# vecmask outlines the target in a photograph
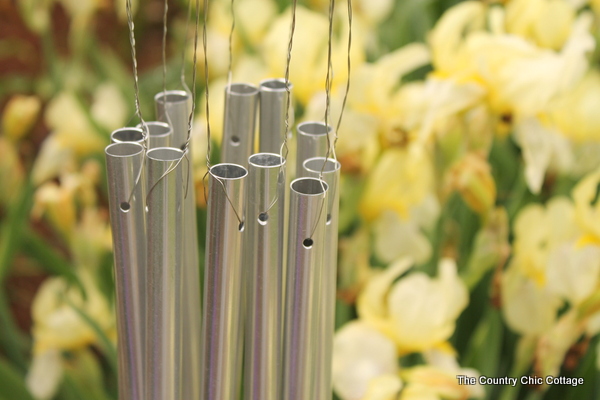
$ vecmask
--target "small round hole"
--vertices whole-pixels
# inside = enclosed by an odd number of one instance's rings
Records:
[[[235,146],[239,145],[240,143],[240,139],[239,137],[234,135],[234,136],[231,137],[231,144]]]
[[[238,230],[241,232],[245,231],[244,230],[245,225],[243,221],[241,222],[240,223],[238,227]]]
[[[311,248],[313,244],[313,240],[310,238],[306,238],[303,242],[303,246],[308,249],[310,249]]]
[[[121,211],[126,212],[128,212],[129,211],[131,207],[129,203],[127,202],[122,202],[120,205],[120,207]]]
[[[331,214],[329,213],[327,214],[326,223],[327,225],[331,224]]]
[[[268,218],[268,214],[264,212],[262,213],[260,213],[258,217],[258,222],[262,225],[266,225],[267,223]]]

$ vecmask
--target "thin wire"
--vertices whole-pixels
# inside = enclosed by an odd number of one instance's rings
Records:
[[[291,102],[291,93],[289,81],[291,59],[292,57],[293,41],[296,23],[296,16],[297,0],[292,0],[292,16],[290,28],[288,47],[286,62],[285,75],[284,74],[286,93],[287,94],[286,101],[285,124],[284,140],[280,150],[280,156],[287,161],[289,150],[287,143],[288,133],[290,130],[290,124],[289,117]]]
[[[191,20],[192,1],[190,0],[188,2],[188,8],[187,15],[184,38],[183,45],[181,64],[180,79],[181,83],[184,88],[186,92],[191,93],[191,91],[187,85],[185,81],[185,57],[187,46],[188,35],[189,23],[190,18]]]
[[[351,55],[352,33],[352,23],[353,19],[352,0],[347,0],[348,8],[348,36],[347,59],[347,81],[345,93],[336,129],[334,132],[334,159],[338,160],[337,159],[335,152],[336,147],[338,139],[338,133],[340,129],[341,124],[343,115],[345,109],[350,88],[351,62]]]
[[[207,51],[207,29],[209,5],[209,0],[204,0],[203,33],[204,66],[205,74],[206,127],[207,133],[207,150],[206,159],[207,171],[203,177],[203,183],[209,174],[220,184],[223,189],[225,196],[233,211],[239,223],[243,224],[243,220],[236,209],[226,189],[224,182],[218,177],[211,173],[210,153],[211,149],[210,109],[209,106],[209,75]],[[193,78],[194,84],[193,88],[195,97],[196,54],[197,38],[198,36],[197,31],[199,23],[199,0],[196,0],[196,7],[197,11],[196,18],[196,31],[194,47],[194,63]],[[208,198],[206,190],[207,185],[204,184],[204,192],[205,200],[208,204]]]
[[[230,87],[232,79],[233,54],[233,37],[235,29],[236,22],[234,6],[234,0],[231,0],[231,16],[232,20],[229,37],[229,54],[228,77],[228,88]]]
[[[209,102],[209,72],[208,68],[207,45],[207,32],[208,12],[209,2],[208,0],[204,0],[204,13],[203,36],[204,63],[205,81],[205,100],[206,120],[207,142],[207,148],[206,161],[208,170],[210,171],[211,165],[210,161],[211,145],[210,113]],[[199,0],[195,0],[197,5]]]
[[[283,141],[280,150],[280,155],[281,159],[286,161],[281,163],[279,174],[284,173],[289,151],[287,143],[288,137],[288,133],[290,130],[290,122],[291,94],[289,79],[293,45],[293,41],[296,23],[296,18],[297,0],[293,0],[292,5],[292,11],[288,46],[286,58],[286,66],[284,76],[284,80],[286,92],[286,105],[284,123],[285,121],[285,128]],[[274,197],[264,212],[262,213],[268,213],[272,207],[276,204],[279,198],[279,193],[277,190]]]
[[[168,6],[168,0],[164,0],[163,24],[162,48],[162,65],[163,71],[162,69],[163,77],[162,75],[163,81],[163,93],[167,94],[166,93],[166,77],[167,73],[166,58],[166,46],[167,32],[168,26],[167,28]]]
[[[134,24],[133,20],[131,0],[126,0],[126,10],[131,50],[133,68],[134,82],[135,105],[136,113],[142,126],[142,132],[143,140],[142,142],[144,154],[147,152],[147,134],[148,130],[147,125],[143,118],[140,105],[139,84],[137,62],[135,44]],[[141,163],[139,172],[127,202],[130,203],[136,189],[141,180],[143,170],[145,163]]]

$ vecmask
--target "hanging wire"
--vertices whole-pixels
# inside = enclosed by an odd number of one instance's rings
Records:
[[[162,49],[162,65],[163,91],[166,97],[166,77],[167,73],[166,58],[166,46],[167,32],[168,26],[167,28],[168,6],[168,0],[164,0],[163,23]]]
[[[207,150],[206,159],[207,171],[203,177],[203,183],[209,174],[221,185],[227,200],[231,207],[240,225],[243,226],[244,222],[240,216],[227,192],[224,182],[210,172],[212,166],[210,162],[211,142],[210,114],[209,99],[209,75],[207,51],[208,50],[207,41],[207,30],[209,6],[209,0],[204,0],[203,33],[202,41],[204,54],[205,90],[205,99],[207,142]],[[195,86],[196,64],[196,51],[198,34],[199,16],[199,0],[196,0],[196,31],[194,45],[194,51],[193,90],[195,99]],[[206,190],[207,185],[204,183],[204,194],[206,203],[208,198]],[[233,0],[232,1],[232,14],[233,12]],[[232,31],[234,26],[232,22]]]
[[[286,162],[288,157],[289,149],[287,144],[288,134],[290,130],[290,123],[289,116],[291,104],[291,92],[289,83],[290,67],[292,55],[294,32],[295,34],[296,18],[297,0],[292,0],[292,11],[288,47],[287,52],[285,72],[284,76],[286,93],[287,95],[286,100],[285,123],[284,139],[280,151],[280,155]]]
[[[352,29],[353,13],[352,4],[352,0],[347,0],[348,26],[347,56],[347,80],[345,92],[342,105],[336,129],[334,132],[334,137],[335,137],[333,146],[334,150],[334,157],[337,161],[337,158],[335,152],[336,145],[338,140],[338,133],[340,129],[341,124],[343,115],[345,109],[350,88],[351,62]]]
[[[138,70],[136,52],[135,41],[134,26],[131,0],[126,0],[126,10],[132,59],[132,64],[134,80],[135,110],[142,126],[142,135],[143,139],[142,142],[144,154],[146,153],[147,149],[147,144],[146,146],[148,128],[146,123],[143,118],[140,105]],[[126,209],[122,203],[121,210],[125,211],[128,209],[134,194],[136,188],[140,182],[145,163],[141,163],[139,172],[138,173],[133,187],[127,200]]]

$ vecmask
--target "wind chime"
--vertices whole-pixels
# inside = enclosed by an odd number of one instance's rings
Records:
[[[211,165],[207,45],[206,34],[208,0],[204,0],[203,36],[208,144],[207,159],[208,174],[206,252],[201,303],[194,181],[190,144],[196,94],[196,55],[200,9],[196,0],[193,71],[191,91],[186,85],[182,65],[182,90],[166,90],[165,40],[168,4],[165,0],[163,47],[163,91],[155,95],[156,121],[145,122],[140,109],[134,30],[130,0],[126,1],[133,64],[136,113],[140,121],[138,127],[114,130],[106,152],[109,200],[114,247],[119,366],[119,400],[238,400],[242,393],[245,400],[323,400],[331,398],[331,366],[335,308],[340,163],[335,159],[336,130],[328,123],[332,73],[331,52],[334,0],[330,2],[328,60],[326,85],[327,103],[324,122],[307,122],[297,125],[296,179],[291,180],[287,171],[288,141],[291,137],[290,120],[293,116],[289,71],[296,18],[296,0],[292,4],[292,18],[284,78],[263,80],[258,87],[248,83],[231,83],[231,53],[228,84],[225,89],[224,125],[220,164]],[[351,25],[353,9],[348,1],[348,17]],[[258,138],[255,142],[256,116],[259,120]],[[348,36],[348,76],[351,40]],[[232,35],[235,24],[232,0]]]

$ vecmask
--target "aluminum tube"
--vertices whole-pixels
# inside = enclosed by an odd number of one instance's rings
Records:
[[[195,399],[199,398],[200,389],[198,379],[200,371],[200,328],[201,318],[199,266],[195,191],[195,182],[192,165],[191,147],[188,147],[188,153],[183,159],[184,171],[184,203],[183,212],[184,234],[183,243],[184,260],[182,296],[185,300],[183,306],[183,312],[186,317],[183,320],[182,332],[185,351],[183,355],[183,399]],[[155,97],[156,113],[159,120],[167,123],[172,127],[171,146],[182,150],[187,140],[189,117],[192,107],[191,96],[188,92],[179,90],[172,90],[158,93]]]
[[[280,155],[269,153],[253,154],[249,159],[247,204],[246,209],[246,225],[245,258],[248,264],[245,270],[244,282],[246,293],[245,311],[246,309],[244,360],[244,400],[279,400],[279,383],[282,363],[280,349],[281,337],[283,252],[284,248],[285,161]]]
[[[168,123],[172,128],[172,133],[171,146],[177,148],[182,149],[187,140],[189,118],[192,107],[192,101],[191,96],[188,92],[181,90],[167,90],[169,91],[160,92],[154,96],[156,111],[156,120]]]
[[[260,102],[259,135],[259,146],[258,148],[260,153],[273,153],[280,154],[282,145],[286,136],[290,136],[289,127],[293,126],[294,112],[290,101],[290,110],[288,114],[290,119],[287,132],[285,123],[286,113],[286,109],[288,102],[288,92],[286,89],[285,79],[268,79],[260,82]],[[294,86],[289,82],[289,88],[290,94]]]
[[[201,340],[202,360],[200,377],[201,381],[201,400],[236,400],[234,395],[240,391],[239,370],[241,361],[240,336],[240,313],[242,305],[242,255],[245,226],[244,217],[245,189],[247,170],[239,165],[231,164],[218,164],[210,168],[208,195],[206,249],[202,330]]]
[[[332,130],[331,126],[327,126],[322,122],[309,121],[297,125],[296,129],[297,133],[296,172],[296,176],[299,177],[302,175],[302,170],[304,161],[310,158],[317,157],[327,157],[327,134],[332,134]]]
[[[303,165],[303,175],[318,178],[322,173],[322,178],[328,185],[325,237],[324,263],[322,271],[320,290],[316,295],[318,307],[317,311],[319,315],[318,321],[317,335],[320,339],[317,346],[317,359],[314,367],[315,381],[315,391],[312,398],[317,400],[324,399],[332,399],[332,364],[333,338],[335,326],[335,313],[337,282],[338,234],[339,200],[339,185],[341,164],[336,160],[323,157],[317,157],[306,160]]]
[[[160,147],[170,147],[171,144],[172,130],[169,124],[159,121],[149,121],[145,123],[148,128],[148,149]],[[138,123],[137,128],[142,129],[142,125]]]
[[[147,336],[146,347],[147,366],[146,373],[146,398],[152,400],[181,399],[182,350],[180,325],[182,320],[182,301],[181,297],[183,254],[183,215],[181,211],[183,206],[184,164],[182,151],[174,148],[156,148],[148,151],[146,159],[148,171],[147,218],[148,231],[147,235],[148,259],[147,280],[149,289],[146,332]]]
[[[122,128],[116,130],[111,133],[111,143],[116,143],[133,142],[138,143],[142,145],[144,144],[144,136],[142,130],[138,127],[134,128],[130,127]]]
[[[316,329],[318,316],[315,312],[315,291],[318,286],[322,268],[324,251],[325,215],[327,183],[313,178],[300,178],[291,182],[290,199],[288,251],[287,260],[287,289],[285,295],[285,305],[283,385],[281,398],[287,400],[302,400],[311,399],[314,392],[314,381],[313,370],[316,360],[317,334]]]
[[[108,194],[111,226],[113,234],[114,264],[118,342],[118,383],[120,400],[144,400],[143,389],[144,349],[144,328],[145,298],[144,283],[146,263],[146,248],[145,195],[146,185],[143,165],[144,161],[144,147],[137,143],[114,143],[105,148],[108,184]]]
[[[225,88],[225,104],[224,113],[223,136],[221,147],[221,162],[237,164],[247,168],[248,166],[248,159],[254,152],[254,138],[256,118],[256,114],[259,101],[259,92],[256,86],[244,83],[233,83]]]

